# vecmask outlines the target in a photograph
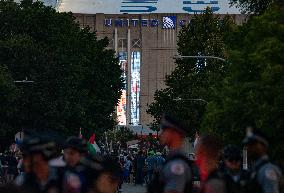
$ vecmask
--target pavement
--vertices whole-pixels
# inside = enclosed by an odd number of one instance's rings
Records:
[[[131,183],[129,184],[123,184],[122,187],[122,193],[146,193],[146,186],[136,185]]]

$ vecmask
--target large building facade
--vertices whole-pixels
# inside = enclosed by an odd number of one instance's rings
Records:
[[[56,3],[58,11],[72,11],[77,20],[82,28],[87,26],[97,32],[98,38],[108,37],[110,41],[109,48],[115,50],[124,73],[122,75],[125,79],[125,87],[122,91],[122,95],[117,108],[117,118],[120,125],[142,125],[146,127],[152,120],[150,116],[146,112],[148,105],[152,103],[154,99],[154,94],[156,90],[161,89],[165,87],[164,81],[166,75],[171,73],[175,69],[174,57],[177,53],[177,40],[180,29],[185,25],[189,23],[194,13],[202,13],[206,7],[210,6],[214,13],[218,14],[222,17],[227,14],[231,15],[238,24],[245,20],[245,16],[240,14],[236,8],[230,8],[227,0],[219,1],[196,1],[174,0],[108,0],[98,1],[80,0],[76,1],[72,0],[62,0]]]

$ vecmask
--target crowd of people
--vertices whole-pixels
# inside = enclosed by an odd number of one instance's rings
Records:
[[[86,141],[76,136],[70,137],[63,143],[50,134],[39,132],[31,132],[26,134],[20,146],[20,153],[14,154],[7,152],[0,156],[2,185],[0,189],[0,193],[110,193],[122,192],[121,187],[122,183],[133,183],[137,185],[146,185],[148,193],[276,193],[281,193],[282,183],[282,173],[278,166],[270,161],[268,154],[269,141],[264,134],[252,127],[248,127],[243,142],[243,147],[232,145],[223,146],[222,140],[216,136],[207,134],[199,136],[195,143],[194,156],[185,154],[182,148],[183,142],[188,130],[179,119],[171,115],[165,114],[161,122],[161,131],[159,137],[160,142],[155,145],[140,144],[137,149],[117,149],[113,151],[103,151],[94,155],[88,152],[88,146]]]

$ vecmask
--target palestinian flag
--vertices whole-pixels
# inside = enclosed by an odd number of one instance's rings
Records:
[[[95,141],[95,137],[96,137],[94,133],[90,138],[87,144],[88,150],[91,155],[96,155],[94,154],[99,153],[101,152],[99,147]]]

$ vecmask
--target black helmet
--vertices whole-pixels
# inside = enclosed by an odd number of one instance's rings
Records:
[[[92,176],[94,180],[98,174],[102,172],[108,172],[112,174],[112,176],[116,178],[116,179],[120,179],[121,175],[121,171],[120,166],[117,161],[108,156],[104,157],[97,155],[88,155],[81,160],[81,164],[91,173],[96,176]]]
[[[225,160],[232,160],[241,161],[242,159],[242,153],[239,147],[234,145],[228,145],[224,148],[223,155]]]
[[[86,153],[87,151],[87,145],[86,141],[78,137],[72,136],[73,137],[69,137],[66,141],[65,145],[65,149],[68,148],[72,148],[80,152],[81,153]]]
[[[57,145],[56,141],[52,139],[52,137],[43,133],[39,133],[38,132],[34,133],[26,134],[25,135],[23,142],[21,146],[21,149],[24,154],[29,154],[29,155],[37,153],[41,153],[45,158],[45,159],[49,160],[55,157],[57,152]]]
[[[175,116],[169,113],[164,113],[161,120],[161,128],[159,129],[163,130],[171,128],[171,129],[175,130],[181,134],[185,136],[187,134],[188,130],[187,128],[181,120],[180,120]]]

